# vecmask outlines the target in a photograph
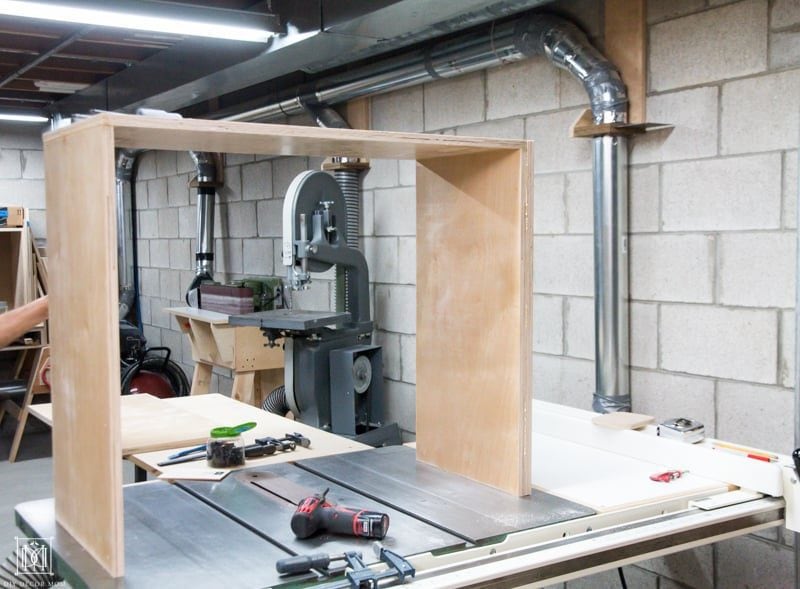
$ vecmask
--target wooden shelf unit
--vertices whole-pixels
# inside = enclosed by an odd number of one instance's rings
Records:
[[[56,520],[113,576],[124,575],[123,520],[119,405],[120,401],[114,159],[114,147],[230,153],[309,156],[344,156],[417,160],[417,447],[419,459],[522,496],[530,492],[531,397],[532,149],[531,142],[214,121],[174,120],[103,113],[47,135],[44,139],[49,240],[51,329],[54,399],[53,431]],[[472,277],[490,277],[477,285]]]

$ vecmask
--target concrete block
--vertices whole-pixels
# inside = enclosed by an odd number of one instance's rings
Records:
[[[714,263],[715,259],[715,238],[701,234],[663,235],[648,234],[630,236],[630,291],[632,299],[689,302],[713,302]]]
[[[661,367],[667,370],[768,384],[774,384],[777,379],[777,361],[778,320],[776,312],[763,310],[736,309],[694,305],[661,305],[660,338]]]
[[[560,234],[566,232],[565,177],[561,174],[550,174],[544,175],[538,174],[534,176],[533,220],[534,234]]]
[[[795,149],[798,144],[798,134],[800,130],[800,115],[796,104],[785,97],[800,95],[800,69],[731,82],[724,85],[722,90],[721,149],[723,154],[749,153],[782,149]]]
[[[38,150],[23,150],[21,153],[21,167],[22,177],[28,179],[44,179],[44,169],[43,152]]]
[[[700,84],[761,72],[767,68],[767,0],[747,0],[735,4],[664,22],[650,27],[649,35],[650,90],[657,91]]]
[[[794,449],[793,436],[794,395],[792,390],[782,388],[721,381],[717,386],[717,436],[721,439],[774,452],[789,454]]]
[[[474,123],[485,119],[484,78],[483,72],[477,72],[472,74],[439,81],[424,85],[424,127],[426,131],[430,131]]]
[[[762,587],[774,589],[788,589],[794,586],[794,560],[792,550],[787,547],[783,547],[746,537],[742,537],[718,543],[715,548],[717,559],[716,569],[717,573],[716,587]]]
[[[46,208],[45,189],[43,181],[39,180],[15,179],[0,179],[0,193],[3,203],[14,204],[32,209],[38,209],[42,210]]]
[[[147,194],[147,206],[151,209],[167,207],[169,204],[168,197],[167,178],[157,178],[152,180],[148,181]]]
[[[178,225],[179,237],[184,238],[193,238],[197,236],[197,213],[195,208],[187,207],[178,208]]]
[[[398,240],[398,256],[397,261],[398,265],[397,274],[397,282],[401,284],[416,284],[416,239],[412,237],[400,237]]]
[[[593,197],[593,180],[591,172],[575,172],[566,175],[566,188],[565,193],[566,201],[567,233],[592,234],[594,230]]]
[[[662,229],[666,231],[775,229],[780,227],[781,157],[778,153],[670,164],[662,166]]]
[[[770,27],[773,29],[779,29],[794,26],[800,24],[800,1],[796,0],[773,0],[770,15]]]
[[[533,295],[533,351],[557,355],[564,353],[564,321],[563,298],[554,296]]]
[[[618,589],[620,585],[619,575],[616,569],[612,569],[601,573],[598,573],[566,582],[566,589]],[[658,589],[658,576],[635,566],[627,566],[623,568],[624,576],[629,587],[635,587],[638,589]]]
[[[416,340],[415,336],[405,335],[400,336],[401,353],[402,381],[414,384],[416,383]]]
[[[164,329],[162,332],[162,345],[170,349],[172,353],[172,358],[177,359],[181,353],[183,340],[185,336],[180,332],[169,329]]]
[[[150,297],[139,296],[139,310],[141,314],[141,320],[142,324],[152,324],[152,316],[150,306]]]
[[[722,304],[761,307],[793,307],[795,303],[795,279],[796,239],[794,233],[760,233],[734,233],[722,235],[719,239],[720,248],[719,257],[719,300]]]
[[[257,203],[257,223],[258,235],[261,237],[282,237],[283,232],[282,225],[282,220],[283,200],[262,200]]]
[[[595,356],[594,317],[594,299],[570,297],[565,299],[565,355],[584,359],[593,360]]]
[[[159,270],[160,293],[160,297],[165,300],[174,300],[182,298],[185,292],[180,289],[180,272],[175,270]]]
[[[20,179],[23,175],[21,151],[14,149],[4,149],[0,151],[0,178],[5,179]]]
[[[242,239],[217,239],[216,242],[215,252],[216,270],[226,274],[243,274],[243,250]]]
[[[800,65],[800,33],[794,30],[786,30],[788,31],[772,32],[769,35],[769,66],[771,70],[783,69]]]
[[[388,285],[376,285],[375,290],[376,301],[375,308],[375,321],[378,328],[388,331],[410,335],[416,333],[416,288],[412,286]]]
[[[47,130],[42,127],[22,126],[12,122],[3,122],[0,126],[0,148],[6,148],[42,150],[42,133]]]
[[[150,249],[148,240],[137,240],[138,254],[138,261],[140,267],[148,267],[151,265],[150,260]]]
[[[165,312],[164,309],[169,308],[170,304],[167,299],[157,298],[153,298],[151,301],[151,310],[153,325],[168,329],[172,327],[172,316]]]
[[[242,174],[240,165],[224,168],[224,179],[225,185],[217,190],[217,196],[226,202],[230,202],[242,200]]]
[[[468,137],[485,137],[503,139],[520,140],[524,139],[525,133],[525,126],[523,118],[517,118],[513,119],[508,119],[488,121],[460,127],[456,129],[457,135]]]
[[[632,366],[654,368],[658,367],[658,306],[653,304],[631,302],[629,308],[630,334],[630,361]]]
[[[257,233],[256,203],[249,201],[241,201],[227,204],[227,212],[228,232],[227,236],[232,237],[240,237],[244,238],[255,237]]]
[[[277,276],[284,277],[286,274],[286,268],[283,264],[282,259],[282,239],[273,239],[274,263],[273,261],[275,275]]]
[[[652,96],[647,99],[647,121],[670,123],[672,128],[651,132],[635,138],[631,143],[632,147],[630,162],[634,164],[703,158],[717,155],[718,144],[718,116],[719,92],[717,87],[706,87]]]
[[[371,99],[372,121],[372,129],[377,130],[403,132],[422,132],[424,128],[423,113],[423,90],[421,86],[417,86],[401,90],[382,95],[375,96]]]
[[[535,169],[537,173],[563,171],[586,170],[590,169],[592,164],[591,141],[584,139],[574,139],[570,137],[569,130],[572,124],[577,120],[581,113],[582,109],[576,109],[534,116],[526,119],[526,138],[535,142]]]
[[[148,181],[138,180],[132,185],[135,189],[138,204],[140,208],[147,208],[148,202]]]
[[[213,233],[214,236],[218,237],[227,235],[227,204],[216,201],[214,208]]]
[[[793,229],[797,227],[797,208],[798,180],[797,172],[798,168],[798,151],[784,152],[783,161],[783,172],[782,209],[783,227]]]
[[[664,583],[666,579],[684,584],[696,589],[714,589],[714,573],[713,550],[712,545],[707,545],[658,558],[637,563],[637,566],[643,568],[661,576],[659,589],[666,589]],[[669,589],[678,589],[678,585],[672,584]]]
[[[191,241],[187,239],[169,239],[169,267],[173,269],[188,270],[193,267],[193,257],[191,249]],[[157,240],[162,242],[165,240]]]
[[[158,237],[163,238],[175,238],[179,236],[178,215],[178,208],[166,208],[157,211],[158,217]]]
[[[159,237],[159,210],[153,210],[145,209],[138,212],[138,237],[141,239],[153,239]]]
[[[580,81],[567,71],[559,69],[559,102],[560,108],[578,107],[589,108],[589,98],[583,85]]]
[[[665,2],[662,0],[647,0],[646,16],[648,24],[652,24],[673,18],[684,16],[700,10],[705,7],[705,0],[674,0],[670,2]]]
[[[140,269],[140,290],[142,295],[147,296],[160,296],[159,269],[142,267]]]
[[[380,283],[398,283],[398,247],[397,238],[393,237],[386,237],[384,238],[374,238],[366,239],[364,252],[367,259],[371,282]]]
[[[412,160],[398,160],[399,176],[399,186],[416,186],[416,161]]]
[[[785,387],[794,387],[795,383],[795,313],[792,311],[785,311],[781,313],[781,330],[779,369],[779,384]]]
[[[176,169],[178,174],[196,174],[196,167],[189,151],[180,151],[176,153]]]
[[[370,159],[370,169],[363,175],[363,188],[366,190],[377,188],[394,187],[399,184],[399,173],[397,160],[377,159]]]
[[[143,334],[147,342],[150,347],[154,347],[161,346],[161,329],[152,325],[143,325]]]
[[[385,422],[389,423],[393,422],[397,422],[402,430],[413,433],[416,429],[416,404],[415,400],[416,394],[415,386],[406,383],[389,380],[384,380],[385,406]]]
[[[158,268],[170,268],[170,247],[169,240],[165,239],[155,239],[151,241],[151,266]]]
[[[227,153],[225,156],[225,166],[239,166],[243,164],[251,163],[255,160],[255,156],[252,154],[248,154]]]
[[[383,368],[383,375],[385,378],[397,381],[401,380],[401,354],[400,335],[384,331],[376,331],[376,336],[375,340],[376,344],[382,346]]]
[[[281,157],[272,161],[272,198],[279,199],[285,198],[288,188],[297,175],[310,169],[308,159],[304,157]]]
[[[416,192],[414,188],[397,188],[395,189],[383,189],[374,191],[375,198],[374,207],[374,230],[376,236],[387,236],[394,235],[401,236],[406,235],[410,236],[416,234]]]
[[[552,294],[586,296],[593,296],[593,242],[591,236],[542,236],[534,238],[534,292],[542,294]]]
[[[242,165],[241,169],[242,179],[242,199],[247,200],[260,200],[274,197],[274,193],[272,187],[272,162],[268,161],[263,161],[255,163]],[[284,196],[280,194],[280,199]]]
[[[594,362],[558,356],[533,353],[533,399],[547,401],[587,410],[591,410],[592,397],[595,387]]]
[[[156,151],[146,151],[137,156],[137,181],[150,180],[156,178]]]
[[[657,372],[634,369],[631,373],[631,386],[632,408],[634,412],[652,415],[659,421],[676,417],[688,417],[699,421],[704,424],[708,436],[715,435],[716,428],[714,383],[713,379],[690,377],[664,372]],[[656,573],[664,569],[651,565],[642,565]],[[683,575],[661,573],[681,581]]]
[[[243,274],[262,276],[271,276],[274,272],[274,265],[273,239],[243,239]]]
[[[179,206],[187,206],[190,201],[190,189],[188,184],[189,180],[189,175],[180,175],[172,176],[167,178],[168,205],[172,207]],[[192,191],[196,191],[196,189],[192,189]]]
[[[631,167],[629,175],[629,224],[631,233],[646,232],[655,232],[659,230],[660,201],[660,177],[659,166],[654,165],[639,167]]]
[[[372,191],[362,191],[361,204],[360,229],[360,236],[370,236],[374,235],[374,195]]]
[[[541,56],[523,60],[515,63],[487,70],[486,90],[487,94],[487,119],[497,119],[557,109],[559,105],[559,71],[545,57]]]
[[[34,236],[37,237],[47,238],[47,227],[46,210],[29,209],[29,223]]]
[[[177,173],[177,152],[173,151],[156,151],[156,177],[166,177],[175,176]]]

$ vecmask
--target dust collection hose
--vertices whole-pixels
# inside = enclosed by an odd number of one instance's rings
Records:
[[[273,390],[265,399],[262,404],[262,408],[263,410],[277,415],[284,416],[291,410],[286,399],[285,386],[281,385]]]
[[[177,363],[170,359],[171,352],[169,348],[157,347],[147,349],[142,358],[123,368],[121,379],[121,394],[126,395],[131,393],[131,384],[136,375],[143,371],[156,373],[165,377],[176,396],[188,396],[190,391],[190,385],[184,372]],[[148,355],[154,351],[165,351],[167,356]]]

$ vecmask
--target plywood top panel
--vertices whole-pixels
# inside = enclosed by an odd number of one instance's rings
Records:
[[[416,159],[524,149],[526,142],[520,141],[356,130],[328,129],[313,127],[189,119],[164,119],[156,117],[103,113],[54,132],[44,135],[45,142],[67,134],[78,133],[97,126],[113,126],[116,147],[172,150],[197,150],[213,152],[277,155],[317,156],[324,157],[333,154],[345,156],[400,159]]]

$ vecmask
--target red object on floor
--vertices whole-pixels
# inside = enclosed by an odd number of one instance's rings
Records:
[[[167,378],[160,374],[150,371],[142,370],[131,379],[130,394],[137,394],[146,393],[161,398],[173,398],[175,394]]]

